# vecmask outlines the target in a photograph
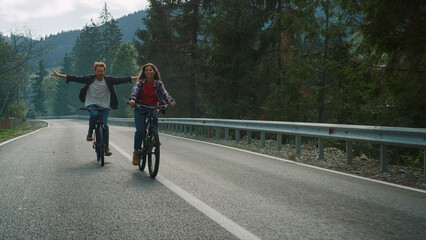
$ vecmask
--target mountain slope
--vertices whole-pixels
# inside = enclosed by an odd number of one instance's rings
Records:
[[[43,56],[46,62],[46,65],[50,67],[53,66],[59,66],[64,57],[66,53],[70,54],[74,45],[76,40],[80,34],[82,30],[74,30],[63,32],[53,35],[51,35],[39,41],[42,46],[48,46],[52,47],[52,51]],[[146,15],[146,11],[141,10],[117,19],[117,23],[123,35],[123,41],[132,41],[136,38],[134,33],[139,29],[145,29],[145,26],[142,20]]]

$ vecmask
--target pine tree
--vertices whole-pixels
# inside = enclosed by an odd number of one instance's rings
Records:
[[[426,126],[426,102],[424,95],[426,88],[426,83],[425,79],[426,71],[426,23],[425,19],[426,3],[420,0],[406,1],[401,0],[391,1],[369,1],[339,0],[340,7],[347,14],[345,19],[353,28],[354,36],[358,36],[356,53],[363,58],[358,58],[350,70],[360,79],[366,79],[368,88],[363,97],[366,101],[365,109],[370,113],[370,123],[380,125],[403,126],[422,127]]]
[[[82,75],[93,74],[94,71],[93,64],[96,61],[100,61],[101,50],[100,37],[99,30],[96,24],[92,22],[90,26],[86,25],[78,38],[77,38],[75,46],[73,48],[74,66],[74,70],[75,70],[74,74],[78,75]]]
[[[57,115],[61,115],[76,114],[77,110],[81,104],[78,98],[78,92],[81,85],[75,83],[69,82],[67,85],[66,80],[62,79],[57,79],[58,83],[57,84],[57,95],[54,110]],[[65,53],[61,67],[60,72],[64,74],[73,74],[73,65],[71,56]]]
[[[119,49],[118,50],[115,55],[114,60],[111,65],[111,74],[117,76],[126,76],[130,75],[132,76],[137,74],[138,72],[138,67],[136,63],[136,59],[137,55],[136,51],[132,44],[129,42],[123,42]]]
[[[174,72],[181,73],[176,77],[179,79],[179,84],[175,84],[173,87],[176,93],[176,97],[179,98],[179,106],[183,106],[186,111],[185,115],[189,117],[197,117],[199,113],[198,104],[197,85],[198,65],[200,61],[199,46],[198,42],[201,35],[201,22],[203,17],[202,12],[205,3],[200,0],[192,0],[190,1],[183,1],[177,4],[176,14],[174,14],[172,19],[173,25],[176,32],[176,55],[174,65]]]
[[[176,14],[177,5],[177,1],[170,0],[172,1],[151,1],[151,7],[147,12],[147,16],[144,20],[146,26],[146,30],[138,30],[136,34],[138,39],[133,43],[138,53],[137,63],[141,66],[149,62],[155,64],[158,68],[161,74],[162,80],[170,93],[179,103],[180,107],[170,111],[169,116],[172,116],[171,113],[176,114],[181,114],[181,116],[186,116],[188,104],[183,104],[181,105],[184,94],[189,94],[187,90],[181,87],[185,85],[182,75],[183,70],[178,67],[179,60],[177,60],[179,53],[176,32],[173,25],[173,14]]]
[[[200,93],[205,115],[223,118],[258,118],[260,114],[258,102],[264,97],[261,94],[265,85],[263,81],[269,81],[258,76],[258,70],[260,55],[258,44],[258,35],[265,23],[263,20],[264,14],[262,8],[251,1],[229,0],[231,1],[219,1],[214,4],[214,8],[205,19],[206,24],[204,33],[208,41],[203,47],[203,58],[205,59],[202,70],[205,74],[200,80],[199,84]]]
[[[139,72],[138,67],[136,63],[136,59],[137,55],[136,50],[130,42],[124,42],[120,47],[117,52],[115,56],[114,60],[111,66],[111,74],[115,76],[136,76]],[[128,99],[131,93],[133,85],[132,83],[128,84],[122,84],[115,86],[115,91],[117,95],[119,102],[120,107],[116,110],[111,112],[111,116],[120,117],[132,117],[133,115],[129,108],[127,106]]]
[[[266,100],[259,103],[262,107],[262,118],[267,119],[293,121],[299,118],[308,111],[305,110],[309,89],[303,81],[310,78],[309,73],[305,67],[305,61],[298,60],[300,57],[295,47],[301,44],[301,36],[312,32],[304,26],[304,21],[311,23],[313,22],[310,16],[309,11],[314,7],[303,1],[283,0],[267,1],[264,15],[268,17],[265,21],[265,27],[259,35],[259,48],[262,53],[259,74],[262,74],[264,79],[268,80],[264,83],[268,86],[268,90],[264,94]],[[306,94],[299,94],[303,92]]]
[[[32,87],[35,94],[33,99],[34,109],[39,115],[43,115],[46,111],[44,104],[45,100],[45,97],[43,91],[42,84],[44,79],[48,74],[48,73],[45,68],[43,59],[42,58],[39,62],[39,67],[35,77],[34,80]]]
[[[100,35],[101,43],[100,59],[108,66],[112,63],[116,52],[120,46],[123,34],[121,32],[117,24],[117,22],[112,16],[108,9],[107,3],[105,3],[104,7],[100,15],[99,31]]]

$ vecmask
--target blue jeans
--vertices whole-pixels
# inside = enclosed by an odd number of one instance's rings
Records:
[[[93,103],[93,105],[86,106],[91,109],[90,113],[89,126],[89,132],[94,130],[96,121],[97,121],[98,115],[100,115],[101,119],[104,124],[104,134],[103,136],[105,145],[109,145],[109,135],[108,116],[108,111],[98,111],[94,109],[101,107]]]
[[[145,136],[145,119],[148,115],[150,110],[146,109],[135,109],[134,112],[134,118],[136,130],[134,137],[134,152],[136,152],[140,149],[141,149],[142,142]],[[157,112],[158,111],[153,110],[154,116],[154,125],[157,126],[158,121]]]

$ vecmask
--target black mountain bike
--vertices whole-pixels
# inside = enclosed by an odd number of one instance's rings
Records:
[[[160,143],[159,138],[158,131],[154,123],[154,111],[157,111],[157,109],[165,110],[168,105],[156,106],[152,106],[141,104],[135,103],[134,108],[137,109],[142,109],[144,108],[149,110],[146,116],[145,121],[145,130],[144,137],[142,145],[142,148],[138,150],[139,162],[139,169],[143,172],[147,161],[148,163],[148,170],[151,177],[155,178],[157,174],[159,169],[160,159]]]
[[[105,130],[105,125],[102,120],[100,112],[103,111],[108,111],[111,109],[107,108],[98,107],[93,109],[94,110],[98,111],[98,116],[95,123],[95,129],[94,127],[95,133],[95,137],[93,143],[93,147],[95,150],[97,157],[97,161],[100,161],[101,166],[104,166],[105,148],[104,138]],[[80,110],[91,111],[92,109],[85,107],[87,108],[80,108]]]

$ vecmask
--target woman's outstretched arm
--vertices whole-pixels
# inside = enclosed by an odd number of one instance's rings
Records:
[[[54,73],[50,76],[54,76],[64,78],[66,79],[67,77],[67,75],[57,73],[52,67],[51,69],[53,72]]]

